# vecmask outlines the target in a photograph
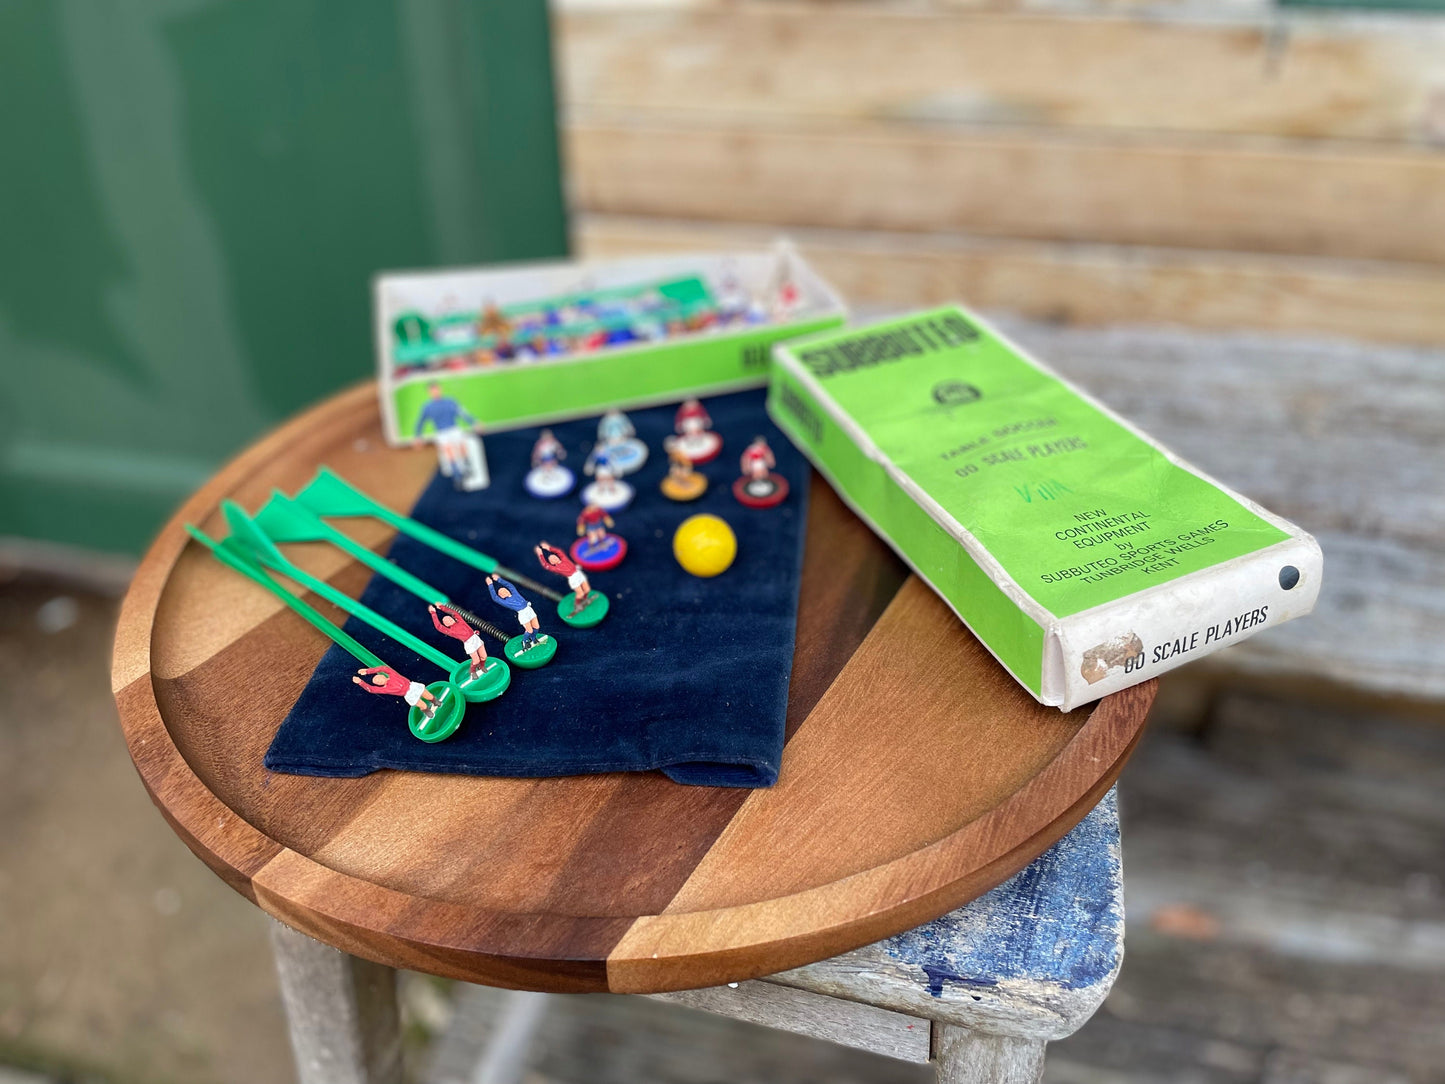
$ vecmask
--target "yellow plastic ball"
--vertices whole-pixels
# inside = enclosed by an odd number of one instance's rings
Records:
[[[711,514],[698,514],[688,518],[678,527],[673,540],[673,553],[683,569],[695,576],[705,578],[717,576],[731,566],[737,551],[737,542],[733,530],[723,519]]]

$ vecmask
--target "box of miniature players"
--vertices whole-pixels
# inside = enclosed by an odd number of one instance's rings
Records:
[[[1057,375],[962,308],[945,307],[861,328],[830,332],[777,346],[768,399],[769,414],[854,509],[923,577],[1017,680],[1042,702],[1067,710],[1148,679],[1312,610],[1323,570],[1319,545],[1307,533],[1209,478]]]
[[[382,273],[373,283],[379,385],[386,436],[394,444],[409,443],[450,422],[493,431],[597,414],[608,408],[632,408],[766,385],[772,344],[782,339],[843,325],[846,310],[836,293],[784,242],[770,250],[728,255],[665,256],[592,263],[558,262],[433,271]],[[428,402],[442,400],[457,418],[432,418]]]

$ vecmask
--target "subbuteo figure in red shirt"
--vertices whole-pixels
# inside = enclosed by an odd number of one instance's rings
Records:
[[[450,606],[438,603],[427,606],[429,614],[437,631],[447,636],[462,642],[463,649],[470,657],[470,677],[474,680],[480,675],[487,659],[486,650],[481,636],[464,620],[456,609]]]
[[[575,597],[573,612],[574,616],[584,606],[590,590],[590,585],[585,572],[563,551],[544,540],[535,547],[534,551],[544,569],[565,577],[569,588],[573,590]]]
[[[351,681],[370,693],[380,695],[392,695],[402,697],[408,705],[418,707],[428,719],[436,712],[436,698],[422,683],[411,681],[386,665],[358,669]]]
[[[763,435],[757,435],[740,456],[741,476],[734,482],[733,491],[735,498],[747,507],[764,508],[775,506],[787,498],[788,484],[785,478],[773,472],[776,463],[774,455]]]
[[[745,449],[740,459],[741,473],[753,479],[765,479],[776,465],[775,458],[766,440],[762,435],[758,435]]]
[[[711,461],[721,452],[722,438],[711,430],[712,419],[700,401],[694,398],[686,400],[679,406],[674,419],[674,426],[677,436],[669,443],[669,448],[676,447],[695,464]]]

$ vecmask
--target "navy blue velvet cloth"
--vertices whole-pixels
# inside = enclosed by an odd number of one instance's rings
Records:
[[[550,665],[532,671],[513,666],[511,687],[496,701],[470,705],[459,731],[443,742],[428,745],[410,735],[402,699],[370,694],[349,683],[359,664],[338,646],[327,651],[266,753],[266,768],[282,772],[341,777],[363,775],[380,768],[526,777],[659,769],[679,783],[747,787],[769,786],[776,781],[784,738],[784,718],[794,641],[807,484],[807,464],[763,412],[763,391],[716,396],[706,403],[724,443],[721,457],[699,468],[710,478],[708,493],[690,504],[668,501],[657,488],[668,467],[662,439],[672,432],[673,406],[641,410],[629,415],[650,452],[646,466],[626,479],[638,492],[630,507],[612,515],[629,551],[616,569],[589,574],[591,584],[612,599],[607,619],[592,629],[571,629],[558,618],[555,601],[522,588],[559,650]],[[492,484],[482,492],[460,493],[442,476],[435,477],[410,514],[562,594],[566,580],[541,568],[531,548],[544,539],[566,550],[574,540],[583,462],[596,434],[595,419],[552,426],[580,483],[572,495],[548,501],[531,497],[523,486],[537,429],[488,435],[485,443]],[[481,573],[400,534],[389,557],[511,636],[519,631],[515,614],[491,602]],[[671,554],[672,533],[685,518],[706,511],[729,522],[739,542],[733,567],[711,580],[684,573]],[[769,509],[745,508],[730,493],[742,449],[758,433],[766,436],[792,492],[782,505]],[[436,634],[423,601],[376,575],[360,597],[366,604],[460,661],[460,644]],[[345,629],[410,679],[429,683],[443,679],[437,667],[353,619]],[[501,645],[488,637],[487,652],[500,655]]]

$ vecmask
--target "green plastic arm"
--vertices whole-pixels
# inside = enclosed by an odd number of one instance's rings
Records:
[[[244,546],[256,562],[290,579],[406,646],[450,675],[457,662],[435,649],[383,616],[291,563],[239,505],[231,500],[222,501],[222,508],[237,544]]]
[[[452,602],[445,593],[406,571],[322,520],[302,504],[277,490],[255,516],[253,521],[275,542],[327,541],[354,559],[427,602]]]
[[[297,614],[367,666],[386,666],[381,659],[311,606],[275,581],[266,571],[256,564],[238,547],[228,544],[230,539],[217,543],[191,524],[186,524],[187,531],[199,542],[208,547],[219,561],[257,583],[277,597]]]
[[[498,571],[497,561],[434,529],[396,512],[377,502],[338,476],[328,468],[322,467],[313,481],[297,494],[295,499],[317,516],[346,516],[369,515],[455,559],[489,574]]]

